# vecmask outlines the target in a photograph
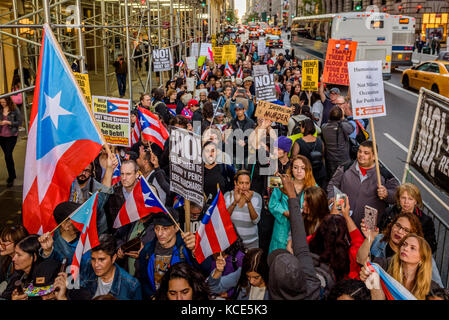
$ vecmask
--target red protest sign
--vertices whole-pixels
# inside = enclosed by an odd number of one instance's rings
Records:
[[[323,72],[323,80],[325,83],[329,83],[348,86],[349,84],[349,77],[348,72],[347,63],[355,60],[357,46],[357,42],[353,41],[343,40],[329,39],[324,69]]]

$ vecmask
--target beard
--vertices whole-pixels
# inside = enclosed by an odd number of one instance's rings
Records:
[[[83,184],[87,182],[89,178],[90,177],[85,178],[87,177],[81,175],[79,176],[77,176],[77,180],[78,184],[82,185]]]

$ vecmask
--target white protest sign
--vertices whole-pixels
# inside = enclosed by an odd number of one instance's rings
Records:
[[[172,58],[171,49],[169,48],[164,48],[162,49],[154,49],[152,53],[153,61],[154,72],[164,71],[168,71],[172,69],[173,67],[173,62]]]
[[[193,57],[194,57],[198,58],[199,50],[199,43],[192,43],[190,55]]]
[[[259,40],[258,43],[258,55],[261,56],[265,55],[266,51],[266,44],[265,40]]]
[[[253,76],[255,76],[269,74],[268,70],[267,65],[253,65]]]
[[[348,69],[353,115],[354,119],[372,118],[386,115],[386,110],[384,92],[382,73],[382,61],[379,60],[375,61],[364,61],[348,62]]]
[[[200,53],[199,56],[204,56],[208,58],[209,59],[210,57],[208,47],[212,52],[212,44],[210,43],[201,43]]]
[[[188,71],[189,70],[196,70],[196,57],[192,56],[190,57],[186,57],[186,62]]]
[[[186,78],[187,90],[189,92],[193,92],[195,88],[195,78],[193,77],[189,78]]]

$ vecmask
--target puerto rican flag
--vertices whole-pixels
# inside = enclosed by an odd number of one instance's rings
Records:
[[[48,24],[44,24],[32,109],[30,119],[30,127],[26,151],[23,190],[23,224],[30,234],[40,234],[53,230],[57,225],[53,217],[53,210],[60,203],[68,200],[72,183],[88,164],[92,162],[99,153],[102,146],[105,142],[83,94],[58,43]]]
[[[228,248],[237,238],[236,233],[232,224],[231,218],[226,208],[224,197],[220,190],[219,191],[211,205],[202,219],[200,226],[196,234],[196,242],[194,252],[196,259],[200,264],[209,256],[215,253],[221,252]]]
[[[184,63],[182,59],[175,65],[181,68],[184,66]]]
[[[239,67],[239,69],[237,73],[237,78],[241,78],[242,80],[243,76],[243,72],[242,67]]]
[[[120,210],[113,225],[114,228],[118,228],[125,225],[139,220],[152,213],[156,213],[161,212],[168,213],[168,211],[159,198],[151,189],[146,179],[142,175],[133,190],[133,191]]]
[[[235,71],[232,67],[228,62],[228,61],[227,59],[224,71],[225,75],[230,76],[232,76],[235,72]]]
[[[375,263],[368,262],[368,267],[373,271],[378,273],[380,278],[381,287],[388,301],[389,300],[417,300],[417,298],[400,283],[391,276],[381,267]]]
[[[208,49],[208,56],[212,63],[214,61],[213,54],[213,52],[210,47],[206,48]]]
[[[138,107],[138,119],[140,126],[141,131],[141,135],[147,140],[151,142],[156,143],[162,150],[164,147],[164,142],[168,139],[169,135],[167,129],[163,125],[159,119],[150,111],[144,108]]]
[[[79,273],[80,264],[83,254],[84,254],[99,244],[97,226],[97,210],[98,190],[81,206],[70,215],[70,219],[75,228],[79,230],[81,234],[76,247],[71,266],[71,274],[75,280]]]
[[[177,208],[185,206],[184,205],[184,198],[180,195],[176,195],[175,199],[174,200],[173,208]]]
[[[134,125],[133,129],[131,133],[131,145],[133,145],[138,142],[139,142],[140,138],[140,131],[141,133],[140,123],[137,117],[137,120]]]
[[[118,160],[118,165],[114,170],[112,177],[112,185],[114,185],[120,181],[121,179],[121,163],[120,158],[118,154],[115,154],[115,155]]]
[[[124,116],[128,117],[129,116],[129,112],[130,100],[128,100],[116,98],[110,99],[112,98],[106,98],[107,109],[108,115]]]
[[[208,72],[207,74],[206,64],[204,62],[201,75],[200,80],[204,81],[205,79],[206,81],[207,76]]]

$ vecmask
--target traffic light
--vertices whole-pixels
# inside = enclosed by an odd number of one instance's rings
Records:
[[[360,3],[361,2],[357,3],[355,7],[355,11],[361,11],[362,7]]]
[[[201,6],[202,5],[204,8],[206,5],[206,0],[202,0]]]
[[[416,13],[420,13],[418,12],[422,9],[422,5],[418,5],[416,8]]]

